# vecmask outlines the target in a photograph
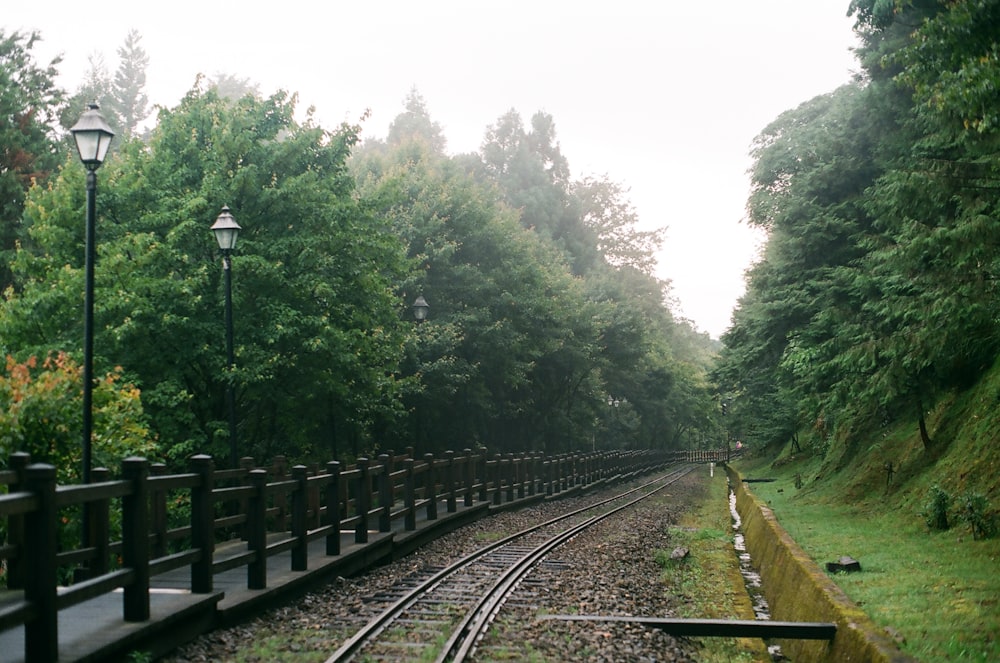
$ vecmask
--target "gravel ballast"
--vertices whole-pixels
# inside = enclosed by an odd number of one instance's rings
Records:
[[[494,622],[476,652],[476,660],[595,661],[697,661],[697,644],[658,631],[628,624],[538,619],[539,615],[608,615],[665,617],[676,616],[684,598],[675,596],[660,579],[662,574],[655,558],[656,550],[671,551],[670,528],[692,503],[703,473],[696,471],[656,496],[607,519],[558,549],[526,578]],[[622,484],[592,494],[549,501],[515,511],[497,513],[444,536],[403,559],[355,578],[340,578],[290,604],[270,610],[244,624],[205,634],[163,659],[171,663],[186,661],[324,661],[342,642],[394,600],[393,586],[432,567],[442,567],[488,543],[626,489]]]

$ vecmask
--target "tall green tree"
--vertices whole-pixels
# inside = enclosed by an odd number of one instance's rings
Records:
[[[555,421],[575,421],[574,388],[591,369],[578,355],[585,333],[571,328],[583,323],[586,308],[560,254],[537,235],[521,226],[516,215],[501,202],[492,188],[482,186],[466,174],[458,161],[439,155],[422,135],[412,135],[387,151],[374,148],[359,158],[358,168],[364,196],[381,208],[407,243],[416,271],[407,286],[409,299],[420,293],[431,303],[431,319],[419,326],[410,368],[422,381],[421,389],[408,399],[420,448],[438,449],[484,444],[493,449],[556,448],[568,445],[569,430],[562,428],[554,439],[551,435]]]
[[[703,366],[682,377],[672,350],[673,321],[665,304],[665,285],[643,270],[648,243],[632,230],[637,220],[620,187],[603,179],[572,185],[567,164],[555,148],[553,124],[540,115],[532,133],[525,132],[514,112],[489,129],[482,154],[450,158],[440,151],[434,123],[418,99],[411,98],[384,142],[368,141],[353,162],[363,199],[384,213],[407,243],[414,271],[402,286],[408,299],[423,294],[431,304],[431,318],[417,327],[401,370],[406,381],[410,436],[421,451],[484,444],[496,452],[529,448],[559,451],[577,448],[583,443],[599,447],[669,445],[705,423],[694,402],[706,397]],[[595,228],[575,237],[576,242],[592,241],[584,254],[596,258],[583,277],[574,275],[574,255],[549,228],[531,222],[547,200],[559,214],[572,214],[583,228],[585,212],[606,233],[608,246],[604,261]],[[607,405],[618,398],[619,409]]]
[[[444,155],[447,143],[440,125],[431,118],[424,99],[414,87],[408,95],[405,102],[405,111],[397,116],[390,125],[386,141],[389,145],[399,147],[412,141],[418,144],[426,144],[433,153]]]
[[[995,193],[1000,177],[997,161],[998,115],[988,107],[1000,99],[996,91],[1000,78],[996,25],[1000,15],[998,2],[976,0],[951,3],[921,2],[899,7],[893,15],[866,31],[862,51],[882,56],[867,67],[873,82],[887,99],[894,99],[898,124],[895,141],[886,141],[881,155],[887,167],[870,192],[868,206],[880,229],[867,269],[878,276],[867,307],[873,333],[868,352],[877,354],[884,369],[875,374],[886,392],[898,394],[913,403],[925,445],[931,445],[924,414],[940,392],[968,383],[991,363],[1000,345],[996,327],[998,252],[1000,240]]]
[[[723,341],[726,346],[719,375],[723,382],[723,393],[741,396],[729,416],[744,428],[751,424],[738,418],[751,416],[767,441],[787,441],[801,427],[827,418],[846,403],[869,402],[860,396],[866,380],[850,380],[842,371],[841,352],[859,342],[847,332],[862,303],[855,282],[866,277],[858,265],[866,254],[865,239],[872,225],[864,210],[864,194],[878,173],[874,161],[876,127],[867,113],[865,88],[853,84],[815,98],[780,116],[754,140],[748,215],[750,222],[768,231],[768,244],[761,261],[749,271],[747,292]]]
[[[146,91],[146,69],[149,59],[140,42],[142,38],[139,32],[133,29],[129,31],[122,45],[117,50],[118,64],[113,75],[109,72],[107,63],[103,55],[97,51],[88,57],[89,66],[84,79],[63,110],[61,120],[63,126],[68,129],[78,120],[81,113],[90,104],[96,103],[117,136],[116,142],[111,145],[115,150],[123,138],[133,136],[141,123],[149,116],[149,100]]]
[[[751,221],[769,229],[765,258],[749,273],[747,293],[734,317],[716,375],[725,391],[738,395],[736,413],[753,416],[779,442],[809,429],[821,436],[904,414],[915,418],[924,445],[932,444],[925,414],[941,393],[968,383],[992,362],[998,350],[995,277],[997,266],[996,187],[996,129],[986,100],[995,96],[998,3],[974,0],[957,2],[857,0],[850,5],[862,43],[858,52],[865,74],[859,82],[782,115],[758,137],[754,147],[753,187],[748,205]]]
[[[631,267],[652,274],[656,266],[656,255],[663,244],[665,229],[640,230],[638,212],[627,197],[628,191],[622,184],[612,181],[606,177],[587,177],[571,186],[572,196],[578,200],[583,223],[596,237],[597,250],[610,265],[617,267]]]
[[[148,56],[140,43],[142,38],[138,30],[132,29],[128,33],[123,44],[117,51],[119,62],[112,84],[113,109],[123,133],[127,136],[133,135],[141,122],[149,116],[149,98],[145,91],[146,81],[146,71],[149,61]]]
[[[57,117],[65,94],[55,84],[59,57],[44,66],[36,62],[31,51],[40,39],[39,33],[7,32],[0,28],[0,293],[11,284],[12,276],[8,266],[17,243],[25,239],[22,222],[25,193],[33,183],[44,183],[61,160],[59,143],[56,135]]]
[[[571,195],[569,166],[559,147],[554,119],[546,113],[538,112],[532,116],[530,131],[526,128],[519,114],[512,108],[488,128],[480,150],[482,178],[501,187],[506,204],[520,212],[521,223],[551,241],[565,253],[576,274],[582,274],[600,261],[595,231],[585,224],[578,200]]]
[[[400,278],[402,252],[397,240],[358,204],[345,162],[357,138],[357,128],[346,126],[333,133],[294,119],[295,99],[281,92],[263,100],[247,96],[233,103],[196,86],[176,108],[163,112],[148,144],[125,139],[114,159],[104,165],[99,203],[96,348],[100,366],[120,365],[142,391],[143,403],[166,454],[177,458],[201,450],[225,457],[228,444],[224,398],[227,384],[236,387],[240,454],[268,457],[277,454],[326,457],[352,439],[368,446],[374,429],[390,427],[398,408],[392,376],[401,355],[402,335],[393,285]],[[3,337],[22,352],[79,347],[78,315],[72,315],[81,292],[82,230],[82,167],[68,166],[51,189],[33,191],[27,212],[36,249],[20,251],[14,264],[19,284],[0,310]],[[243,229],[233,262],[236,369],[227,371],[224,342],[222,275],[209,227],[223,205],[229,205]]]

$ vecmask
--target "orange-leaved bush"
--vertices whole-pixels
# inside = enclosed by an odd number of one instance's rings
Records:
[[[21,363],[8,355],[4,371],[0,376],[0,467],[5,467],[11,454],[20,451],[29,453],[33,462],[44,462],[56,465],[59,483],[80,483],[82,475],[82,369],[65,351],[47,356],[40,364],[35,356]],[[123,458],[134,455],[149,457],[155,454],[156,445],[145,422],[139,388],[122,381],[122,369],[118,367],[94,383],[93,398],[92,467],[107,467],[116,473]]]

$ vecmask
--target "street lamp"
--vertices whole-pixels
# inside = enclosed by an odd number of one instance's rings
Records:
[[[228,206],[223,206],[222,211],[211,228],[219,246],[222,258],[225,286],[225,313],[227,356],[228,367],[231,373],[234,366],[232,299],[231,254],[235,248],[240,227],[235,220]],[[230,466],[234,468],[237,466],[237,437],[235,403],[235,390],[231,374],[227,382],[227,402],[229,422]]]
[[[429,305],[423,296],[421,295],[417,297],[412,306],[413,313],[414,317],[418,323],[423,322],[427,317],[429,310]]]
[[[104,161],[114,134],[95,104],[90,104],[77,123],[70,129],[81,161],[87,169],[86,184],[85,282],[84,342],[83,393],[83,483],[89,483],[91,472],[93,416],[92,409],[93,377],[93,325],[96,210],[96,171]]]

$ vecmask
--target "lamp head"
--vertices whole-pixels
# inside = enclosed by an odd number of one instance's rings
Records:
[[[233,216],[228,206],[224,206],[211,229],[214,233],[220,249],[224,252],[229,252],[235,249],[238,235],[241,228]]]
[[[98,104],[90,104],[79,120],[70,130],[74,138],[80,159],[88,169],[95,170],[102,164],[106,156],[112,140],[115,134],[100,112]]]
[[[412,306],[414,317],[419,323],[425,320],[429,311],[429,305],[422,295],[417,297]]]

